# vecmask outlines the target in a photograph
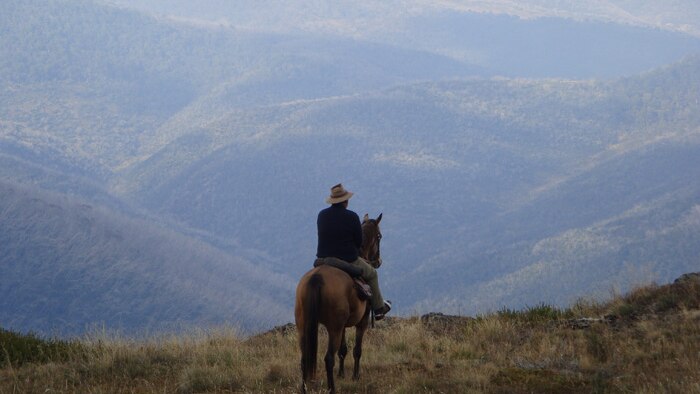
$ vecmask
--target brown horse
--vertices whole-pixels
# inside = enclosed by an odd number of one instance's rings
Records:
[[[355,346],[353,350],[354,362],[353,379],[359,379],[359,366],[362,350],[362,340],[369,323],[370,309],[367,302],[359,298],[352,278],[342,270],[326,265],[322,265],[309,271],[301,278],[296,291],[295,318],[301,351],[302,392],[306,392],[306,383],[315,378],[317,358],[318,338],[318,323],[325,325],[329,336],[327,352],[324,359],[329,391],[335,393],[333,372],[336,351],[339,358],[338,377],[344,377],[344,361],[348,351],[345,336],[346,327],[356,326]],[[377,219],[369,219],[366,214],[362,224],[363,240],[360,255],[377,269],[381,263],[379,248],[381,234],[379,226],[382,216],[381,213]]]

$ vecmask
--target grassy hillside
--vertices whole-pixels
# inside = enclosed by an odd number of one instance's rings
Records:
[[[447,392],[541,392],[564,393],[615,392],[696,392],[700,383],[698,361],[700,330],[700,282],[697,275],[675,283],[642,287],[603,303],[579,302],[566,309],[557,309],[543,304],[518,311],[506,310],[473,318],[431,314],[418,318],[390,319],[380,323],[365,336],[360,379],[354,382],[348,378],[336,380],[340,392],[384,393]],[[0,330],[0,392],[44,392],[49,389],[67,392],[105,391],[114,392],[299,392],[299,358],[295,328],[289,325],[260,335],[245,338],[228,329],[208,331],[136,341],[96,335],[72,342],[48,341]],[[311,392],[324,392],[325,383],[321,379],[311,384]]]

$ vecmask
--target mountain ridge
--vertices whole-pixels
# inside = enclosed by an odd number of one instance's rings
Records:
[[[272,33],[190,26],[90,1],[10,1],[0,21],[0,141],[0,178],[5,195],[4,268],[32,267],[49,274],[52,260],[88,286],[118,279],[105,294],[92,294],[111,308],[106,297],[130,282],[140,285],[138,295],[161,307],[171,294],[185,312],[173,317],[159,311],[156,318],[134,316],[128,323],[156,327],[159,320],[222,322],[228,311],[240,312],[243,327],[253,330],[290,313],[295,279],[312,266],[316,238],[314,219],[330,186],[340,181],[356,193],[350,209],[375,216],[384,212],[381,286],[399,314],[444,307],[475,313],[504,306],[516,308],[539,299],[539,291],[554,275],[585,270],[548,294],[554,304],[579,295],[596,295],[607,283],[633,270],[639,278],[654,274],[662,280],[693,264],[700,243],[694,233],[700,115],[700,57],[675,58],[694,52],[696,39],[643,29],[607,25],[603,33],[594,31],[599,24],[467,14],[418,15],[420,30],[446,33],[438,46],[422,40],[407,50],[400,36],[381,43],[357,36]],[[522,32],[520,52],[541,42],[535,38],[569,28],[589,38],[610,35],[615,45],[653,57],[657,69],[626,67],[610,74],[630,77],[599,77],[590,66],[575,80],[562,62],[557,70],[535,67],[539,55],[513,62],[497,53],[514,45],[512,30]],[[18,271],[13,284],[28,280],[44,301],[77,305],[107,321],[112,316],[96,307],[89,309],[77,279],[70,293],[41,293],[38,279],[54,292],[48,276],[32,277],[30,271]],[[433,52],[453,48],[488,50],[491,38],[503,44],[483,59],[501,59],[508,72]],[[451,38],[493,22],[494,28],[478,47],[478,35],[468,34],[457,44]],[[154,281],[149,269],[166,271],[177,285]],[[8,308],[30,329],[30,320],[43,313],[36,307],[30,316]],[[580,53],[596,67],[605,67],[605,55]],[[569,42],[569,50],[595,47],[595,40]],[[72,274],[78,263],[89,266],[91,277]],[[260,309],[271,309],[273,318],[257,322]],[[539,45],[556,58],[557,46]],[[81,204],[92,206],[95,217],[83,212]],[[12,187],[24,188],[20,194],[7,192]],[[91,218],[99,227],[80,224]],[[164,264],[171,257],[180,265]],[[162,288],[162,297],[149,291]]]

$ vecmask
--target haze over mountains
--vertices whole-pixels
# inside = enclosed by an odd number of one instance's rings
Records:
[[[0,179],[0,326],[62,335],[77,334],[96,324],[130,333],[229,323],[251,331],[290,320],[295,281],[311,264],[315,250],[315,218],[331,185],[340,181],[357,194],[350,206],[360,214],[384,212],[381,282],[398,313],[433,311],[468,313],[547,302],[563,306],[581,296],[598,297],[652,279],[664,282],[698,267],[700,259],[700,43],[694,18],[700,8],[689,1],[663,6],[650,2],[632,10],[614,2],[552,7],[545,1],[480,5],[475,2],[419,2],[403,8],[396,3],[349,2],[335,7],[310,2],[270,2],[265,9],[253,2],[197,2],[104,2],[47,0],[9,1],[0,15]]]

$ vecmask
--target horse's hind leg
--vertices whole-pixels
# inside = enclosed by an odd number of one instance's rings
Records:
[[[368,327],[368,320],[366,315],[364,319],[356,327],[356,334],[355,345],[353,351],[354,362],[353,375],[353,380],[359,379],[360,360],[362,353],[362,347],[363,337]]]
[[[331,393],[335,393],[335,385],[334,380],[333,371],[335,360],[335,355],[339,349],[340,343],[344,329],[343,327],[335,328],[327,327],[328,334],[329,338],[328,345],[328,349],[324,359],[325,363],[326,370],[328,382],[329,392]]]
[[[339,362],[339,366],[338,377],[343,378],[345,374],[344,371],[344,363],[346,355],[347,355],[348,349],[346,341],[346,330],[347,329],[343,328],[340,343],[340,347],[338,353]]]

